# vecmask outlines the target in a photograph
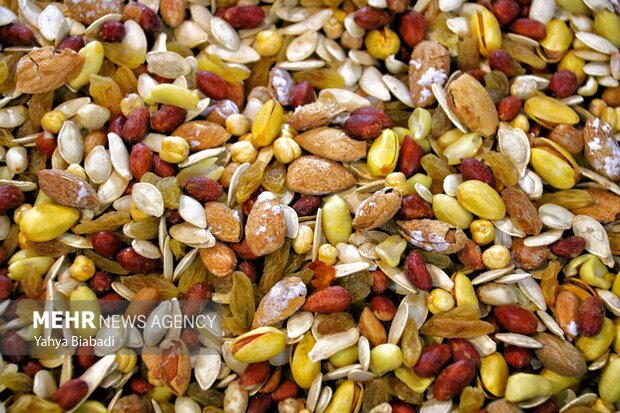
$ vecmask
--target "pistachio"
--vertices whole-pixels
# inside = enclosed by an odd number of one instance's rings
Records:
[[[460,184],[457,189],[457,197],[459,204],[473,214],[481,218],[492,220],[498,220],[504,218],[506,211],[505,206],[503,201],[497,192],[487,184],[481,181],[475,180],[469,180]]]
[[[62,234],[75,224],[79,217],[78,211],[74,208],[50,204],[38,205],[29,210],[22,218],[20,224],[20,230],[24,237],[31,241],[43,242],[52,240]]]
[[[232,354],[235,359],[245,363],[256,363],[268,360],[282,352],[286,345],[286,334],[278,329],[271,327],[260,327],[234,339],[232,343]]]

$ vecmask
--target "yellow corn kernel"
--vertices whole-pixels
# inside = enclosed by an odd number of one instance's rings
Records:
[[[70,86],[75,89],[79,89],[89,83],[90,74],[98,74],[103,63],[104,57],[104,46],[98,41],[92,41],[79,50],[78,54],[84,57],[84,64],[79,74],[74,79],[69,82]]]
[[[511,122],[510,120],[510,124],[513,128],[517,128],[527,133],[529,130],[530,126],[528,118],[523,114],[518,114]]]
[[[42,116],[41,122],[41,126],[47,131],[56,134],[60,131],[65,120],[67,120],[67,116],[62,112],[58,110],[53,110],[49,112]]]
[[[504,358],[501,353],[496,352],[488,356],[481,358],[480,372],[480,376],[483,384],[486,389],[495,396],[500,397],[504,396],[509,373],[509,368]]]
[[[131,349],[127,348],[122,348],[115,354],[115,361],[117,365],[117,370],[125,374],[131,372],[136,367],[137,361],[137,356],[135,352]]]
[[[618,122],[618,116],[617,116],[615,108],[609,107],[605,108],[601,116],[601,120],[608,123],[613,129],[615,129]]]
[[[429,294],[427,298],[427,305],[432,314],[436,314],[442,312],[448,311],[454,308],[455,303],[453,297],[448,291],[438,288],[432,290]]]
[[[282,136],[274,141],[273,146],[273,154],[277,161],[283,164],[288,164],[300,157],[302,152],[300,146],[295,140],[290,137],[286,137]]]
[[[490,269],[497,269],[506,267],[510,262],[510,251],[505,246],[497,245],[493,245],[484,251],[482,255],[482,260],[485,266]]]
[[[453,291],[456,301],[457,306],[471,306],[477,308],[479,307],[479,303],[473,286],[470,279],[463,273],[459,271],[454,277],[454,287]]]
[[[129,208],[129,212],[131,216],[134,221],[141,221],[151,217],[137,208],[135,204],[132,201]]]
[[[490,243],[494,240],[495,236],[495,228],[491,221],[484,219],[479,219],[473,221],[470,226],[470,230],[472,237],[473,241],[482,246],[486,245]]]
[[[297,236],[293,241],[292,244],[294,251],[298,254],[305,254],[312,250],[314,231],[307,225],[300,225]]]
[[[370,369],[374,374],[383,375],[401,366],[403,359],[401,348],[394,344],[380,344],[373,348],[370,355]]]
[[[367,163],[369,172],[373,175],[384,177],[391,173],[395,168],[398,160],[399,152],[399,146],[398,139],[395,133],[389,129],[384,129],[380,136],[375,139],[370,148],[367,155]]]
[[[126,96],[122,99],[120,103],[120,107],[121,111],[125,117],[128,117],[131,112],[136,109],[140,108],[145,107],[143,99],[139,95],[135,93],[131,93]]]
[[[353,345],[351,346],[339,351],[330,357],[329,360],[332,365],[337,368],[343,367],[357,362],[358,358],[358,345]]]
[[[86,281],[90,279],[94,275],[95,271],[95,266],[92,260],[83,255],[78,255],[69,269],[69,273],[71,277],[79,281]]]
[[[226,129],[231,135],[236,136],[241,136],[248,132],[250,125],[248,119],[242,114],[232,114],[226,118],[225,125],[226,125]]]
[[[13,215],[14,222],[17,224],[20,224],[21,220],[26,212],[27,212],[32,208],[32,204],[22,204],[22,205],[15,209]]]
[[[274,30],[263,30],[256,35],[256,49],[258,53],[262,56],[272,56],[276,54],[281,48],[283,44],[283,37],[278,31]]]
[[[375,247],[375,253],[379,256],[381,260],[391,267],[396,267],[399,263],[404,252],[407,246],[406,240],[401,237],[397,235],[391,235],[382,242]]]
[[[230,151],[233,162],[242,163],[252,163],[255,161],[258,151],[254,147],[251,142],[247,141],[239,141],[241,142],[236,142],[230,146]]]
[[[604,100],[600,99],[596,98],[598,99],[593,99],[590,103],[588,107],[589,112],[595,117],[601,117],[604,111],[608,106],[606,102]]]
[[[403,185],[405,185],[407,179],[404,173],[400,172],[393,172],[386,176],[385,181],[385,186],[388,187],[397,188]]]
[[[252,128],[252,143],[258,148],[270,145],[280,132],[283,116],[283,109],[279,102],[278,104],[271,99],[263,104],[257,113],[253,121]]]
[[[397,34],[388,28],[386,26],[385,28],[372,30],[366,35],[365,42],[366,49],[370,55],[378,59],[385,59],[389,56],[397,53],[400,48],[400,40]]]
[[[318,260],[325,263],[329,265],[333,265],[336,263],[338,255],[338,251],[335,247],[330,244],[324,244],[319,247],[318,252]]]
[[[584,60],[577,56],[574,50],[570,50],[570,51],[566,53],[562,59],[558,64],[558,70],[568,70],[573,72],[577,76],[578,84],[582,84],[586,79],[586,75],[583,69],[586,63]]]
[[[186,140],[180,137],[174,136],[169,136],[164,138],[161,144],[161,148],[159,154],[162,160],[171,163],[179,163],[183,161],[188,157],[190,148]]]

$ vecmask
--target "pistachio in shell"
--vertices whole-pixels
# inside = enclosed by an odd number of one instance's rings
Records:
[[[495,133],[499,126],[499,120],[497,110],[490,96],[483,86],[472,76],[468,74],[463,74],[449,84],[447,88],[447,102],[449,107],[456,115],[460,121],[471,130],[477,132],[486,137],[490,137]]]

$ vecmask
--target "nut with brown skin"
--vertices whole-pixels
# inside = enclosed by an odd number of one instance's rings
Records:
[[[583,301],[579,307],[576,321],[579,333],[583,336],[589,337],[597,335],[602,329],[605,316],[605,309],[603,301],[601,298],[595,295]]]
[[[498,49],[493,51],[489,57],[489,65],[492,70],[498,70],[504,73],[508,77],[512,77],[516,75],[517,68],[515,63],[513,59],[510,54],[506,50]]]
[[[424,39],[427,31],[426,22],[423,14],[415,11],[410,11],[401,17],[399,23],[400,34],[407,45],[411,47],[414,47]]]
[[[520,18],[511,23],[510,30],[515,33],[524,36],[540,41],[544,40],[547,35],[545,25],[537,20],[526,18]]]
[[[139,142],[144,136],[148,132],[150,116],[148,109],[141,107],[133,110],[129,115],[122,127],[120,136],[129,144],[134,144]]]
[[[396,306],[393,301],[387,297],[380,295],[376,295],[371,301],[371,309],[373,313],[379,320],[384,321],[391,321],[394,317],[397,310]]]
[[[35,143],[36,147],[47,157],[50,158],[53,154],[57,147],[57,141],[55,136],[49,132],[45,131],[41,131],[37,136]]]
[[[494,308],[494,314],[497,321],[501,327],[510,332],[527,335],[531,335],[535,333],[538,326],[538,322],[536,317],[532,312],[525,308],[517,305],[504,305]]]
[[[157,259],[152,259],[146,258],[138,254],[132,247],[128,247],[116,254],[116,260],[128,271],[136,273],[150,273],[161,269],[161,260]]]
[[[131,173],[134,178],[139,181],[145,173],[150,172],[152,168],[153,160],[153,154],[151,150],[145,145],[141,143],[137,143],[137,144],[133,146],[130,154],[129,163]]]
[[[4,300],[10,297],[14,287],[12,282],[8,277],[4,275],[0,275],[0,300]]]
[[[332,313],[345,311],[351,302],[352,298],[352,294],[344,288],[340,286],[331,286],[320,290],[316,291],[309,296],[303,307],[304,311],[319,313]]]
[[[519,14],[520,10],[520,5],[514,0],[497,0],[493,5],[491,9],[492,12],[495,16],[500,24],[508,24],[514,20]]]
[[[549,84],[549,89],[555,96],[559,98],[563,98],[568,97],[574,94],[577,89],[578,85],[577,77],[573,71],[567,70],[559,70],[554,73]]]
[[[198,88],[202,93],[211,98],[216,100],[220,100],[226,98],[227,83],[221,77],[214,73],[209,71],[200,71],[196,73],[196,84]]]
[[[236,6],[225,9],[219,9],[223,12],[218,11],[217,15],[225,20],[233,27],[237,29],[251,29],[260,25],[265,18],[265,12],[261,7],[253,5],[246,6]]]
[[[432,287],[432,278],[426,267],[424,259],[420,253],[416,251],[410,251],[405,262],[405,274],[406,276],[416,288],[427,291]]]
[[[402,141],[399,155],[398,170],[404,174],[407,178],[413,175],[420,167],[420,163],[421,159],[424,154],[422,147],[407,134]]]
[[[297,396],[299,389],[298,385],[292,380],[287,379],[281,382],[277,388],[272,392],[271,396],[273,401],[277,403],[284,400],[288,398],[294,398]]]
[[[24,203],[25,199],[23,192],[17,188],[13,186],[9,185],[0,185],[0,213],[5,213],[12,209],[16,208]]]
[[[157,154],[153,156],[153,172],[157,175],[162,178],[174,176],[176,173],[176,169],[175,165],[162,160],[160,156]]]
[[[398,215],[399,219],[406,220],[418,219],[425,218],[432,218],[433,214],[431,206],[417,194],[411,194],[413,195],[408,195],[402,198],[401,205]]]
[[[248,391],[252,391],[258,386],[262,384],[266,381],[270,374],[270,365],[268,361],[257,363],[250,363],[244,371],[240,374],[239,379],[239,383],[241,387]]]
[[[157,34],[163,30],[163,24],[159,16],[147,6],[137,2],[131,2],[123,8],[122,21],[133,20],[137,22],[147,34]]]
[[[91,236],[91,241],[94,249],[97,253],[107,258],[113,258],[114,256],[124,245],[122,241],[117,235],[112,232],[104,231],[99,232],[95,233]]]
[[[506,361],[508,365],[517,369],[522,369],[526,368],[530,364],[532,357],[531,352],[527,348],[510,345],[505,345],[503,354]]]
[[[413,369],[416,375],[423,378],[436,376],[451,359],[451,348],[446,344],[434,344],[425,348]]]
[[[480,355],[478,351],[474,345],[469,341],[465,339],[461,338],[455,338],[448,341],[452,354],[452,358],[454,361],[465,360],[472,360],[477,368],[480,364]]]
[[[150,126],[152,131],[165,134],[169,134],[181,125],[185,120],[187,113],[186,109],[171,105],[162,105],[158,110],[151,115],[150,120]]]
[[[201,176],[199,177],[193,177],[187,180],[183,186],[183,190],[190,196],[200,202],[208,202],[217,200],[223,193],[223,188],[221,184],[210,178]]]
[[[374,347],[387,342],[387,333],[384,326],[369,307],[365,307],[359,319],[358,326],[361,335],[367,338],[371,346]]]
[[[514,119],[518,115],[522,108],[522,101],[516,96],[508,96],[503,98],[498,105],[498,113],[500,121],[508,122]]]
[[[73,35],[75,36],[69,36],[63,40],[59,46],[58,45],[58,50],[62,50],[66,48],[72,49],[73,50],[77,52],[83,47],[84,47],[84,42],[83,37],[78,35]]]
[[[271,406],[272,401],[271,397],[263,395],[259,395],[251,398],[249,402],[248,409],[246,413],[268,413]]]
[[[460,360],[446,367],[439,375],[435,381],[434,385],[433,394],[436,399],[440,401],[447,401],[451,399],[455,396],[461,393],[464,388],[474,379],[476,371],[474,363],[470,360]]]
[[[577,236],[570,236],[570,237],[563,239],[557,241],[550,245],[550,252],[559,257],[570,259],[574,258],[578,256],[582,253],[586,246],[586,242],[584,238]]]
[[[70,410],[77,406],[80,401],[88,394],[88,384],[84,381],[80,379],[72,379],[63,384],[55,391],[50,400],[56,403],[65,410]]]
[[[34,34],[30,28],[23,24],[18,22],[13,23],[0,27],[0,42],[6,46],[26,46],[31,44],[34,38]]]
[[[321,202],[320,198],[313,196],[307,196],[301,198],[294,203],[292,207],[296,212],[300,216],[307,216],[312,215],[316,213],[319,207]]]
[[[199,314],[204,308],[211,296],[211,289],[208,283],[204,282],[200,283],[196,283],[192,285],[184,297],[184,301],[182,307],[183,314],[187,316],[193,316]]]
[[[139,395],[143,395],[150,391],[153,387],[148,381],[140,377],[133,377],[129,383],[129,387],[132,393]]]
[[[394,16],[389,11],[368,6],[363,6],[354,13],[354,22],[364,30],[372,30],[377,29],[392,23]]]
[[[384,272],[378,269],[370,273],[373,275],[373,282],[372,289],[374,293],[380,294],[386,291],[388,287],[388,281],[387,277]]]
[[[108,42],[120,42],[124,38],[125,34],[125,28],[122,22],[113,20],[104,23],[101,27],[99,34],[102,40]]]
[[[310,83],[306,80],[298,83],[293,87],[290,98],[290,104],[295,108],[307,104],[314,102],[316,99],[316,95],[314,89]]]

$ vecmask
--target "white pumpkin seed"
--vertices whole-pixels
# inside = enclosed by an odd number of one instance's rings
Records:
[[[163,51],[152,51],[146,54],[147,70],[151,73],[167,78],[176,78],[180,76],[188,76],[191,72],[191,67],[188,61],[178,54],[173,52]]]
[[[148,215],[158,217],[162,216],[164,212],[164,204],[162,194],[155,185],[149,183],[139,182],[132,187],[132,199],[137,209]]]
[[[170,228],[169,232],[171,237],[183,243],[190,245],[208,245],[212,246],[215,245],[215,239],[210,232],[202,228],[197,227],[187,223],[183,223],[181,224],[177,224]]]
[[[239,35],[235,29],[225,20],[219,17],[212,17],[210,23],[210,35],[220,43],[226,49],[233,52],[238,50],[241,45]]]
[[[138,240],[134,239],[132,242],[132,246],[138,255],[151,259],[159,259],[161,256],[161,252],[157,246],[150,241],[142,240]]]
[[[560,229],[561,230],[553,230],[545,232],[535,236],[531,236],[524,239],[524,245],[530,247],[546,246],[551,244],[558,240],[562,237],[564,231]]]
[[[112,171],[109,177],[100,185],[98,189],[97,194],[102,204],[112,203],[123,195],[128,185],[129,181],[120,176],[116,171]]]
[[[392,94],[401,102],[406,105],[410,107],[414,107],[410,92],[407,86],[399,79],[393,76],[387,74],[382,76],[382,80]]]
[[[180,215],[186,222],[200,228],[206,228],[207,222],[204,207],[195,199],[185,195],[181,195],[179,201],[179,206],[178,211]]]
[[[110,153],[110,160],[114,169],[119,175],[125,179],[130,180],[132,179],[129,163],[129,154],[122,138],[115,133],[108,133],[108,141]]]
[[[573,231],[575,235],[580,236],[586,240],[586,250],[600,258],[608,266],[613,267],[614,263],[612,256],[607,234],[603,226],[598,221],[587,215],[576,215],[573,221]]]
[[[618,48],[615,46],[608,40],[603,37],[593,33],[585,32],[579,32],[575,33],[575,37],[585,44],[587,46],[599,52],[611,55],[616,52],[618,52]]]
[[[8,25],[12,23],[16,20],[17,20],[17,16],[13,11],[6,7],[2,6],[0,6],[0,26],[3,26]]]
[[[60,24],[64,18],[64,16],[57,6],[50,4],[42,10],[38,18],[38,27],[41,33],[46,39],[53,42],[56,38]]]
[[[312,55],[316,49],[318,40],[318,34],[314,31],[309,31],[295,38],[289,45],[286,50],[286,58],[292,62],[298,62],[304,60]]]
[[[194,366],[194,374],[197,382],[203,391],[210,389],[215,382],[222,366],[222,362],[220,356],[216,353],[212,354],[201,354],[197,356],[193,364]]]

